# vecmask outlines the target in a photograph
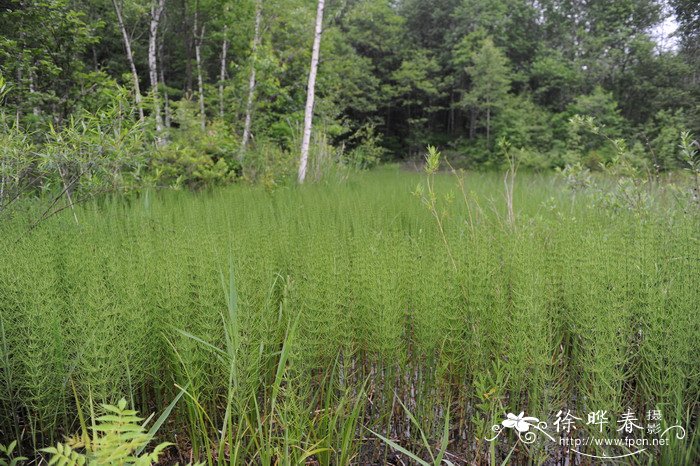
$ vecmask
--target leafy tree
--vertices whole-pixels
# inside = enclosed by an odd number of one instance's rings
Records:
[[[104,86],[103,75],[99,72],[89,71],[83,58],[89,46],[98,41],[96,30],[101,23],[88,24],[85,13],[71,9],[69,0],[41,0],[29,2],[14,0],[6,3],[0,21],[0,71],[10,82],[14,90],[7,102],[15,107],[17,115],[29,124],[37,123],[46,118],[46,114],[53,116],[53,123],[60,125],[65,117],[77,108],[94,88]]]
[[[498,111],[503,106],[511,84],[511,74],[506,57],[500,49],[495,46],[490,38],[486,38],[482,43],[480,49],[475,53],[471,65],[467,67],[467,72],[471,78],[472,84],[470,91],[465,94],[462,100],[463,107],[473,108],[485,116],[487,147],[490,151],[491,129],[491,118],[494,112]]]
[[[587,166],[592,169],[599,169],[602,163],[606,162],[615,156],[614,148],[610,141],[621,137],[625,129],[625,122],[621,115],[617,104],[611,92],[607,92],[600,86],[596,86],[591,94],[578,96],[568,108],[566,113],[575,121],[579,121],[579,116],[583,117],[584,125],[572,124],[569,142],[573,150],[581,153]],[[589,126],[595,126],[595,131],[590,130]]]
[[[499,138],[504,137],[516,148],[527,148],[544,152],[551,148],[554,142],[551,115],[547,110],[535,104],[528,95],[509,95],[505,97],[502,109],[493,120],[493,126],[494,132]]]
[[[436,61],[423,50],[418,50],[402,62],[401,66],[392,75],[395,85],[395,99],[406,111],[406,117],[408,125],[408,134],[409,150],[418,149],[423,147],[426,135],[424,131],[430,115],[436,110],[434,106],[436,98],[440,96],[439,79],[439,67]]]
[[[568,108],[568,113],[572,115],[576,114],[593,117],[598,126],[606,129],[606,134],[610,137],[620,137],[623,127],[623,120],[620,114],[617,103],[614,99],[612,93],[606,91],[600,86],[596,86],[591,94],[578,96]]]
[[[550,50],[537,57],[531,66],[530,75],[530,86],[534,91],[534,97],[536,102],[556,112],[562,112],[575,96],[579,94],[584,82],[580,67],[576,69],[574,63],[567,61],[559,51]]]
[[[653,120],[648,123],[645,136],[649,154],[653,167],[655,171],[671,170],[671,169],[682,167],[681,150],[679,143],[682,134],[686,129],[686,119],[684,114],[680,111],[672,112],[661,110],[654,116]]]

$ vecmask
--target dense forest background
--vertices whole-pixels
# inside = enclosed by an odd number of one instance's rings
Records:
[[[700,132],[700,4],[692,0],[541,0],[332,0],[326,3],[316,95],[313,141],[316,171],[323,157],[362,167],[384,160],[402,160],[418,155],[429,144],[436,144],[467,167],[495,167],[501,163],[496,141],[506,136],[526,166],[545,170],[577,161],[592,169],[614,155],[603,138],[574,131],[568,121],[575,114],[592,115],[610,138],[626,138],[632,152],[656,171],[679,168],[678,141],[680,131]],[[310,0],[0,0],[0,72],[4,80],[2,120],[4,144],[3,184],[48,164],[56,167],[64,186],[70,172],[97,179],[95,154],[120,153],[101,166],[115,179],[124,154],[147,154],[128,163],[132,179],[148,175],[159,184],[200,183],[243,174],[250,177],[276,176],[297,161],[317,3]],[[661,23],[670,18],[677,26],[671,46],[662,46],[655,36]]]

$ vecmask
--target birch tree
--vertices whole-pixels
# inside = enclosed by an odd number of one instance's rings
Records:
[[[165,0],[152,0],[151,7],[148,46],[148,61],[150,82],[153,99],[154,110],[157,138],[157,143],[161,145],[162,141],[159,135],[163,130],[163,123],[161,114],[160,103],[158,97],[158,81],[157,58],[157,34],[161,18],[164,8]]]
[[[131,71],[134,89],[134,98],[140,121],[143,121],[144,115],[138,73],[136,69],[131,46],[131,40],[126,29],[121,8],[117,0],[111,0],[115,10],[125,49],[128,63]]]
[[[199,26],[199,2],[196,2],[194,17],[194,27],[195,55],[197,70],[198,93],[199,95],[200,124],[203,131],[206,129],[206,119],[204,95],[201,51],[205,30],[205,25]]]
[[[225,114],[224,99],[224,84],[226,77],[227,56],[228,46],[228,26],[224,25],[223,31],[223,35],[221,52],[220,71],[218,92],[219,102],[219,116],[223,119]]]
[[[307,94],[301,150],[300,161],[298,175],[298,182],[303,183],[305,179],[307,167],[313,115],[315,92],[315,84],[319,59],[324,7],[325,0],[318,0],[314,39],[312,49],[312,54],[307,89]]]
[[[165,64],[163,48],[164,46],[162,38],[159,42],[158,53],[158,60],[160,64],[159,70],[160,80],[160,84],[163,91],[163,100],[164,120],[165,128],[171,128],[171,114],[169,97],[165,79]]]
[[[244,155],[250,136],[253,106],[256,83],[256,68],[257,52],[260,42],[260,31],[262,15],[262,0],[256,0],[254,34],[251,52],[251,66],[249,78],[248,90],[243,135],[241,145],[240,159]]]

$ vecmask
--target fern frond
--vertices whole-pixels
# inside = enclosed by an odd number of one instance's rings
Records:
[[[84,455],[74,450],[69,446],[61,443],[57,443],[56,447],[51,447],[40,450],[51,455],[52,455],[48,463],[49,466],[55,465],[70,466],[82,466],[87,464],[87,457]]]

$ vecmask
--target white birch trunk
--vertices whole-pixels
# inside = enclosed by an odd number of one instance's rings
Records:
[[[200,115],[200,125],[203,132],[206,128],[206,119],[204,95],[202,70],[201,49],[202,44],[205,31],[205,27],[204,24],[198,34],[198,28],[199,10],[197,5],[194,15],[195,54],[197,68],[198,96]]]
[[[158,46],[158,55],[157,59],[160,64],[159,71],[158,69],[161,88],[163,89],[163,100],[164,122],[165,128],[171,128],[171,114],[169,104],[169,97],[166,84],[164,77],[164,65],[163,42],[164,41],[160,40]]]
[[[318,0],[318,4],[316,20],[314,40],[312,50],[312,55],[308,81],[307,94],[302,142],[301,147],[300,163],[298,174],[298,182],[303,183],[305,179],[307,169],[310,139],[312,130],[312,125],[315,91],[315,84],[319,58],[322,29],[324,4],[325,0]]]
[[[202,71],[201,48],[204,32],[204,28],[203,26],[200,37],[195,47],[195,51],[197,64],[198,80],[199,104],[200,109],[201,127],[204,131],[206,127],[206,123],[205,102],[204,97],[203,78]]]
[[[136,69],[131,46],[131,42],[125,26],[121,10],[116,0],[111,0],[115,9],[126,52],[127,58],[130,68],[132,76],[134,89],[134,98],[140,121],[143,121],[144,117],[140,87],[138,74]]]
[[[260,27],[262,15],[262,0],[257,0],[256,5],[255,20],[254,35],[251,53],[251,67],[249,79],[248,93],[243,134],[241,145],[240,158],[242,159],[249,141],[252,121],[252,114],[256,81],[256,71],[257,51],[260,41]]]
[[[227,29],[227,25],[224,25],[224,38],[222,43],[221,60],[220,74],[219,81],[219,113],[221,118],[224,119],[224,82],[226,78],[226,63],[228,46]]]
[[[29,78],[29,90],[30,94],[34,94],[36,91],[34,83],[34,72],[30,69],[28,74]],[[33,114],[34,116],[38,116],[40,115],[40,111],[38,107],[37,106],[33,106]]]
[[[163,130],[163,124],[158,94],[157,49],[157,34],[161,16],[164,8],[165,0],[153,0],[151,7],[151,14],[149,32],[148,55],[149,75],[150,79],[151,91],[153,96],[155,121],[157,134],[156,139],[157,144],[163,144],[159,135]]]
[[[167,89],[164,78],[163,65],[159,72],[160,74],[160,82],[163,89],[163,98],[164,120],[165,128],[171,128],[171,114],[169,104],[169,97]]]

